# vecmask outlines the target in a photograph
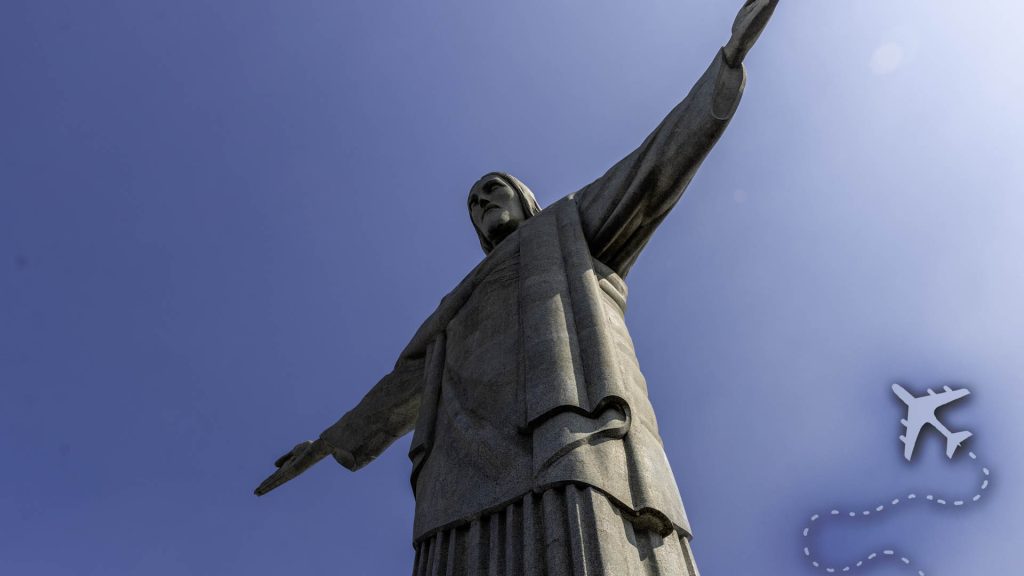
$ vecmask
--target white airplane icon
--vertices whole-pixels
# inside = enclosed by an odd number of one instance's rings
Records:
[[[936,409],[970,394],[969,390],[965,389],[951,390],[949,386],[944,386],[944,392],[936,394],[933,390],[927,389],[928,395],[915,397],[898,384],[892,384],[892,390],[908,407],[908,417],[900,421],[906,428],[906,436],[900,436],[900,440],[905,444],[904,456],[910,462],[921,428],[926,424],[930,424],[946,437],[947,441],[946,455],[950,459],[962,442],[972,436],[972,432],[964,431],[954,433],[947,429],[938,419],[935,414]]]

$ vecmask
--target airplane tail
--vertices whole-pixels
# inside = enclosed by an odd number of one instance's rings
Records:
[[[956,450],[961,444],[963,442],[973,435],[970,431],[963,431],[961,432],[951,433],[947,439],[947,447],[946,452],[947,458],[952,458]]]

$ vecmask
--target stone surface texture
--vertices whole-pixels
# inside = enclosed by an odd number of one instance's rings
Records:
[[[606,507],[659,539],[674,534],[687,538],[691,533],[625,321],[627,290],[624,278],[651,235],[672,208],[728,122],[739,101],[745,77],[742,67],[730,67],[720,52],[690,93],[637,149],[595,182],[536,213],[532,193],[519,181],[504,174],[485,175],[515,192],[526,213],[523,222],[489,251],[484,260],[440,303],[400,356],[393,372],[384,377],[354,409],[321,435],[341,463],[354,470],[364,466],[400,436],[415,430],[410,456],[413,462],[412,484],[416,497],[414,539],[423,558],[422,542],[438,546],[437,532],[468,526],[486,514],[505,514],[531,493],[546,502],[555,488],[563,510],[565,485],[592,488]]]
[[[302,443],[277,461],[278,470],[255,491],[263,495],[329,455],[353,471],[369,463],[398,438],[414,430],[410,454],[416,509],[413,531],[417,575],[569,575],[698,574],[689,548],[690,529],[625,320],[628,294],[625,279],[646,243],[676,203],[728,124],[741,98],[746,78],[742,62],[769,19],[777,0],[747,0],[737,17],[730,41],[718,52],[694,87],[638,148],[589,185],[542,210],[530,190],[514,176],[498,172],[485,175],[471,189],[466,204],[486,257],[439,303],[398,358],[394,370],[379,381],[358,405],[313,441]]]

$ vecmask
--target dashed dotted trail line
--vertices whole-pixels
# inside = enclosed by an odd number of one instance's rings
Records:
[[[900,562],[913,571],[911,559],[900,554],[894,549],[885,549],[871,553],[852,564],[845,565],[840,568],[826,565],[816,560],[808,542],[812,529],[816,524],[820,524],[829,518],[843,516],[852,517],[877,515],[888,509],[892,509],[904,502],[919,500],[917,493],[909,493],[902,499],[898,497],[891,500],[888,505],[882,504],[870,509],[844,512],[838,509],[832,509],[827,515],[815,514],[809,518],[809,523],[801,530],[804,541],[803,555],[815,569],[831,574],[836,572],[847,573],[853,572],[867,563],[876,559],[889,559]],[[932,494],[926,494],[922,500],[940,506],[963,507],[979,501],[990,484],[990,470],[986,467],[979,465],[982,476],[978,491],[968,500],[959,499],[955,500],[940,498]],[[975,452],[969,452],[969,457],[973,460],[978,460]],[[926,576],[923,570],[917,569],[916,576]]]

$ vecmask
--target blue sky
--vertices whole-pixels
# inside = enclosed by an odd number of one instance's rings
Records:
[[[262,500],[250,495],[280,452],[330,425],[385,373],[420,322],[481,256],[463,204],[470,183],[489,170],[506,170],[526,181],[544,206],[592,180],[638,144],[696,80],[727,35],[739,1],[641,0],[309,2],[96,0],[92,2],[7,0],[0,8],[0,450],[0,572],[7,574],[406,574],[412,562],[408,437],[356,475],[327,462]],[[810,575],[800,531],[816,511],[870,507],[911,491],[971,495],[977,490],[977,463],[962,457],[947,462],[937,433],[923,437],[913,464],[903,462],[899,441],[901,410],[888,388],[896,380],[913,389],[966,384],[975,394],[945,414],[950,427],[975,431],[968,446],[993,473],[985,499],[959,510],[906,507],[881,518],[837,521],[814,534],[823,559],[838,565],[890,545],[930,575],[1017,573],[1024,528],[1019,441],[1024,437],[1024,294],[1023,103],[1021,4],[1011,1],[784,0],[748,63],[748,88],[734,122],[630,274],[629,323],[696,537],[694,547],[702,574]],[[913,573],[890,562],[869,570],[879,576]]]

